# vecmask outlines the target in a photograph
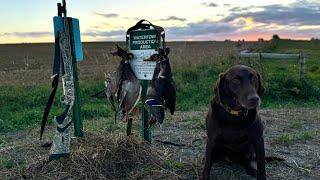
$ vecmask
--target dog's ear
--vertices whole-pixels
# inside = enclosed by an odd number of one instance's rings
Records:
[[[226,74],[222,73],[219,75],[219,79],[218,79],[214,88],[215,98],[217,101],[221,102],[221,92],[220,92],[222,87],[221,87],[223,84],[225,80],[225,75]]]
[[[257,72],[258,80],[258,88],[257,92],[258,90],[258,95],[261,97],[264,93],[265,89],[262,84],[262,79],[260,74],[258,73]]]

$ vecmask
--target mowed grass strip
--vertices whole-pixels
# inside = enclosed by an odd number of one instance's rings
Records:
[[[220,74],[233,65],[238,64],[244,64],[252,67],[261,73],[266,91],[262,98],[262,107],[274,108],[289,107],[303,107],[318,106],[320,98],[320,64],[319,60],[320,56],[318,49],[320,49],[320,43],[308,41],[291,41],[281,40],[273,51],[288,52],[296,53],[304,48],[308,55],[307,64],[307,80],[301,80],[299,76],[299,65],[297,60],[291,60],[287,61],[279,60],[272,60],[242,59],[236,56],[222,56],[224,60],[216,61],[209,59],[197,65],[187,66],[177,66],[177,61],[173,66],[174,79],[177,87],[177,110],[183,111],[198,110],[209,105],[210,101],[213,96],[213,88]],[[51,90],[51,86],[48,81],[46,84],[40,83],[36,86],[26,85],[10,85],[0,86],[0,132],[7,132],[26,129],[32,127],[39,126],[41,121],[44,108]],[[113,113],[110,106],[106,100],[89,97],[104,88],[103,75],[96,76],[92,73],[92,79],[80,79],[80,88],[82,112],[86,122],[101,117],[112,119]],[[62,92],[61,83],[48,121],[51,122],[53,115],[57,115],[63,111],[63,106],[59,100]],[[203,58],[208,58],[203,50]],[[87,71],[95,71],[88,66]],[[174,53],[170,58],[175,61]]]
[[[6,132],[25,129],[41,123],[43,111],[50,93],[50,86],[41,86],[35,87],[2,87],[0,94],[0,101],[5,103],[0,104],[0,132]],[[183,68],[175,72],[174,77],[176,82],[177,92],[177,110],[183,111],[196,110],[208,105],[213,96],[213,88],[220,73],[212,65],[192,68]],[[300,81],[299,77],[276,77],[268,78],[269,82],[264,82],[267,85],[265,94],[262,98],[262,107],[274,108],[281,107],[293,107],[316,106],[320,98],[320,91],[318,87],[310,81]],[[85,120],[101,117],[112,117],[113,113],[109,104],[105,99],[99,99],[89,97],[104,87],[101,81],[91,82],[81,84],[81,100],[82,112]],[[57,115],[62,112],[64,106],[60,103],[61,87],[58,92],[48,121],[52,121],[53,115]],[[295,89],[300,92],[294,92]]]

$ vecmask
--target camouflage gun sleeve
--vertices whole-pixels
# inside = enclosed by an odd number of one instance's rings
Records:
[[[63,69],[64,73],[62,77],[63,91],[63,102],[65,105],[65,110],[61,115],[54,117],[54,121],[57,126],[57,129],[54,137],[52,146],[50,152],[49,160],[59,159],[60,157],[64,157],[70,155],[70,127],[72,124],[72,119],[71,115],[75,97],[73,75],[72,58],[70,38],[69,29],[67,19],[64,19],[65,27],[64,31],[60,32],[60,39],[59,43],[61,55],[63,63]]]

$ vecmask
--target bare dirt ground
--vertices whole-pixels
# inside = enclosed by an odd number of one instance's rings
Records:
[[[285,161],[279,162],[275,161],[267,164],[267,173],[269,179],[320,179],[320,125],[320,109],[282,109],[276,110],[264,109],[259,111],[265,126],[265,134],[266,156],[283,158]],[[201,111],[189,112],[180,112],[166,121],[161,129],[157,129],[154,133],[154,137],[155,145],[162,149],[168,159],[173,159],[180,163],[186,163],[193,166],[196,170],[194,174],[187,175],[183,178],[190,179],[196,179],[201,174],[206,140],[204,121],[206,110]],[[243,169],[237,165],[222,163],[214,165],[211,175],[216,179],[252,179],[252,177],[246,175]],[[163,142],[171,142],[179,146],[164,144]],[[161,142],[157,142],[159,139]]]
[[[320,111],[317,109],[281,109],[277,110],[265,109],[261,109],[260,113],[265,126],[266,155],[279,157],[286,160],[281,162],[274,161],[267,164],[267,173],[269,179],[320,179],[320,153],[319,149],[320,145]],[[153,141],[152,146],[158,150],[168,166],[179,175],[181,179],[198,179],[201,174],[203,163],[204,150],[206,139],[204,123],[204,119],[207,109],[198,111],[178,112],[173,116],[168,116],[162,127],[155,127],[153,133]],[[35,163],[44,159],[47,155],[49,149],[40,148],[38,141],[38,131],[34,128],[33,130],[0,135],[0,160],[4,164],[0,169],[0,179],[5,179],[17,177],[14,173],[23,173],[23,170],[31,163]],[[213,166],[212,175],[215,179],[252,179],[252,177],[246,175],[243,169],[238,165],[222,163],[218,163]],[[175,144],[164,144],[169,142]],[[136,125],[140,122],[135,122]]]

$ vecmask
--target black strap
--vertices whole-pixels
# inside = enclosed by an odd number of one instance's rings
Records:
[[[162,27],[154,25],[150,22],[144,19],[143,19],[141,20],[137,23],[136,24],[136,25],[132,27],[127,30],[127,35],[130,35],[131,31],[137,30],[140,29],[145,29],[151,26],[152,27],[156,30],[158,34],[160,34],[165,31],[164,30]],[[145,24],[142,22],[147,22],[150,24]]]
[[[56,117],[56,121],[60,124],[62,124],[65,119],[67,116],[71,106],[69,105],[67,105],[62,113]]]
[[[90,96],[93,98],[107,98],[106,92],[106,88],[104,88],[104,89],[93,95]]]
[[[58,86],[60,71],[61,60],[59,42],[59,34],[56,39],[55,40],[55,53],[54,58],[53,73],[52,88],[48,101],[44,110],[43,117],[41,124],[40,135],[40,143],[42,140],[43,136],[46,124],[47,124],[48,118],[49,113],[53,103]],[[58,34],[60,33],[56,33]]]
[[[65,127],[61,128],[57,127],[57,131],[60,133],[64,132],[66,129],[72,125],[72,121],[70,121]]]

